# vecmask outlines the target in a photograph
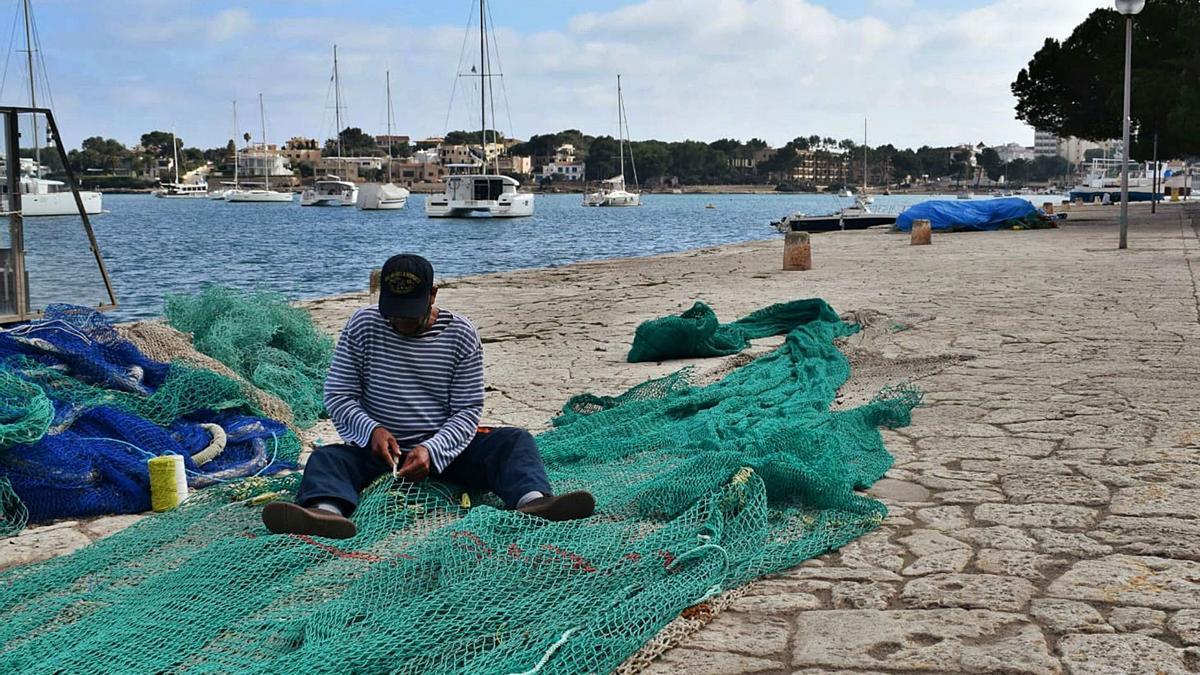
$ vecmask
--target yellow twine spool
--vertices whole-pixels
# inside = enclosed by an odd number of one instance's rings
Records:
[[[151,507],[156,512],[163,512],[174,508],[187,499],[188,493],[183,457],[179,455],[166,455],[149,459],[148,464],[151,494]]]

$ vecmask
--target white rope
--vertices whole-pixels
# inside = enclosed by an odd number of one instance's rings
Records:
[[[200,466],[210,461],[220,455],[226,447],[227,441],[227,435],[223,428],[216,424],[208,423],[201,423],[200,426],[208,432],[211,438],[210,444],[202,450],[194,454],[192,458],[196,465]]]
[[[558,641],[549,647],[541,659],[532,669],[518,673],[513,673],[509,675],[534,675],[541,670],[557,650],[567,642],[571,635],[578,631],[578,628],[572,628],[564,633]]]

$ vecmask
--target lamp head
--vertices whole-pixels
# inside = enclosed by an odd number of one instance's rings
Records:
[[[1115,6],[1117,11],[1122,15],[1131,16],[1139,13],[1145,8],[1146,0],[1115,0]]]

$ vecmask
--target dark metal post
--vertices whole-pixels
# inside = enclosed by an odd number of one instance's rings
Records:
[[[1159,167],[1159,163],[1157,159],[1157,147],[1158,135],[1155,131],[1153,138],[1153,159],[1154,173],[1152,181],[1152,214],[1156,213],[1157,202],[1159,199],[1159,178],[1160,174]]]
[[[112,307],[117,306],[116,296],[104,261],[87,213],[79,193],[80,187],[69,161],[54,119],[50,111],[46,110],[47,125],[63,163],[66,176],[89,241],[89,245],[99,268]]]
[[[22,320],[27,316],[28,298],[26,294],[23,237],[23,220],[19,176],[20,172],[19,145],[19,115],[15,112],[6,112],[5,117],[5,154],[8,189],[8,211],[10,227],[10,251],[14,293],[14,314]]]

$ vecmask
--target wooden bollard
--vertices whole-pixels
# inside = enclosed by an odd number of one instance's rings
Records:
[[[926,219],[913,220],[911,235],[911,245],[931,245],[931,221]]]
[[[381,271],[380,269],[375,269],[370,272],[369,287],[369,302],[373,304],[377,303],[380,289]]]
[[[1054,206],[1053,202],[1044,202],[1042,206],[1044,212],[1048,215],[1054,215]]]
[[[783,271],[799,271],[810,270],[812,266],[810,235],[806,232],[786,232],[784,246]]]

